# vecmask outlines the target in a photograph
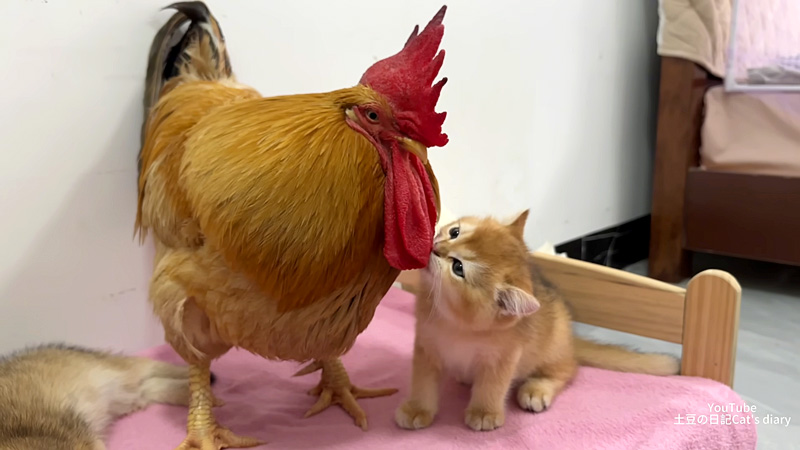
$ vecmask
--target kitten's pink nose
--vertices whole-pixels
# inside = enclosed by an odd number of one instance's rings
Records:
[[[432,251],[432,253],[438,257],[442,256],[441,255],[440,253],[441,247],[439,243],[434,243]]]

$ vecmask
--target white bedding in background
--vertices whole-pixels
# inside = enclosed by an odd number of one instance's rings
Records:
[[[700,162],[702,167],[715,170],[784,176],[800,176],[800,93],[790,92],[760,93],[727,93],[721,85],[708,90],[705,97],[705,114],[701,134]],[[740,0],[737,22],[735,59],[730,66],[736,79],[749,84],[800,84],[800,0]],[[660,23],[658,33],[658,55],[683,58],[695,62],[717,77],[725,78],[733,8],[733,0],[659,0]]]
[[[736,78],[744,81],[751,77],[751,82],[772,84],[792,81],[800,47],[800,0],[740,0],[736,34],[735,57],[732,66]],[[657,39],[659,55],[679,57],[694,61],[716,76],[725,77],[733,8],[733,0],[659,0],[660,21]]]
[[[659,26],[657,40],[659,55],[678,57],[690,60],[702,66],[716,76],[723,77],[725,72],[725,56],[728,44],[732,6],[731,0],[659,0]]]
[[[784,58],[777,58],[772,65],[765,66],[747,69],[747,83],[752,84],[781,85],[795,85],[800,84],[800,56]]]

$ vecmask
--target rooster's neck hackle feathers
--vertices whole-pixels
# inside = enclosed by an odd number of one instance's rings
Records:
[[[344,108],[357,103],[384,102],[378,94],[363,85],[331,92],[252,99],[216,108],[213,114],[199,121],[195,127],[203,133],[193,133],[186,141],[179,182],[205,236],[205,244],[219,250],[233,269],[244,274],[283,310],[299,308],[346,288],[366,274],[378,271],[391,274],[391,269],[379,250],[382,246],[384,178],[378,153],[370,141],[345,123]]]
[[[370,87],[386,97],[392,105],[400,128],[411,138],[428,147],[443,146],[449,141],[447,135],[442,132],[442,126],[446,116],[446,112],[436,113],[435,108],[442,89],[447,81],[446,77],[432,85],[443,63],[445,54],[443,49],[437,53],[444,31],[443,20],[447,6],[443,6],[428,24],[422,32],[418,34],[419,26],[415,27],[402,50],[396,54],[375,63],[363,74],[360,83]]]

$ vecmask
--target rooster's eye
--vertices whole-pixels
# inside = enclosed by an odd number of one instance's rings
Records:
[[[366,115],[369,120],[373,122],[377,122],[379,117],[377,112],[373,111],[368,111]]]

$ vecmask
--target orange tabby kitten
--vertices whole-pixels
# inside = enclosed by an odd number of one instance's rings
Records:
[[[523,240],[523,233],[528,214],[526,210],[509,224],[490,218],[465,217],[443,228],[436,237],[429,265],[422,273],[416,304],[416,334],[410,397],[396,410],[396,422],[401,427],[409,429],[425,428],[431,424],[437,412],[440,380],[445,373],[472,385],[471,398],[465,414],[465,423],[474,430],[492,430],[503,425],[506,396],[514,382],[521,381],[516,397],[521,408],[537,412],[547,409],[559,393],[574,377],[579,364],[623,371],[665,375],[678,374],[678,361],[671,356],[637,353],[620,347],[593,343],[573,336],[569,311],[557,292],[540,275]]]

